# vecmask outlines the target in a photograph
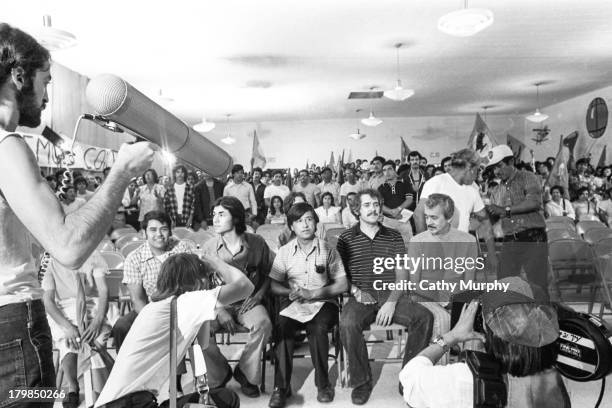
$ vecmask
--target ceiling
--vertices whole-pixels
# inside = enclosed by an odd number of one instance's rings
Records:
[[[367,90],[372,87],[393,88],[396,78],[394,43],[405,43],[400,52],[401,77],[404,87],[415,89],[415,95],[406,101],[376,100],[372,101],[375,114],[382,117],[450,115],[472,114],[489,105],[488,114],[522,114],[534,110],[536,102],[534,82],[547,82],[541,88],[541,102],[545,106],[612,84],[612,0],[471,0],[469,6],[490,8],[495,16],[495,24],[473,37],[463,38],[451,37],[436,30],[439,16],[463,6],[463,0],[311,0],[307,1],[275,0],[172,1],[168,2],[106,0],[95,6],[76,0],[54,1],[21,0],[2,12],[4,21],[25,29],[41,26],[43,14],[51,14],[54,27],[70,31],[78,37],[79,46],[54,53],[53,59],[89,77],[108,72],[117,74],[152,98],[160,92],[174,100],[162,104],[190,125],[199,121],[203,115],[214,121],[224,121],[226,113],[232,115],[232,122],[285,121],[357,117],[356,109],[369,110],[369,100],[347,100],[348,92]]]

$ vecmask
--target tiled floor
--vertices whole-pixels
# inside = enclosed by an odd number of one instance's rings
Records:
[[[335,386],[336,396],[332,404],[321,404],[316,401],[316,388],[314,384],[314,372],[309,358],[295,358],[294,363],[294,369],[292,381],[292,388],[294,396],[288,401],[288,406],[303,407],[321,407],[325,406],[337,408],[353,407],[350,396],[351,388],[341,388],[338,373],[338,365],[330,359],[330,377]],[[402,407],[406,406],[398,392],[398,374],[402,364],[396,360],[388,361],[375,361],[371,363],[375,382],[373,392],[367,406],[376,407]],[[586,408],[594,406],[600,391],[601,382],[577,383],[579,382],[566,381],[573,407]],[[242,408],[254,408],[267,407],[269,399],[273,386],[273,368],[268,362],[266,376],[266,393],[256,399],[247,398],[240,393],[239,385],[233,380],[228,384],[228,388],[232,389],[240,395]],[[369,349],[370,355],[380,359],[397,355],[397,347],[391,342],[370,344]],[[612,408],[612,381],[608,381],[601,408]],[[235,344],[228,346],[223,346],[228,358],[237,358],[241,350],[241,344]],[[193,390],[190,376],[186,375],[183,378],[183,388],[187,393]],[[307,354],[307,345],[303,345],[295,352],[299,355]],[[371,339],[384,339],[384,333],[369,334]],[[231,339],[238,343],[242,340],[241,335],[237,335]],[[57,403],[56,407],[60,408],[61,404]],[[581,311],[582,306],[576,308]]]

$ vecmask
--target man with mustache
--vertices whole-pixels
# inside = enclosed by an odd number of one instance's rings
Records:
[[[47,86],[51,80],[51,64],[49,52],[32,37],[24,32],[7,24],[0,24],[0,226],[0,319],[2,327],[0,334],[0,356],[10,356],[0,359],[0,406],[51,407],[53,402],[29,402],[10,398],[9,391],[21,387],[55,387],[55,381],[51,335],[42,300],[43,292],[38,277],[38,268],[32,252],[32,245],[36,240],[58,262],[71,269],[79,268],[100,242],[112,221],[130,179],[140,174],[151,165],[155,151],[154,146],[145,142],[122,146],[112,169],[105,182],[89,201],[76,211],[66,215],[57,198],[41,174],[35,157],[21,134],[15,132],[18,126],[37,128],[41,123],[41,113],[48,102]]]
[[[400,233],[379,223],[379,219],[382,209],[382,198],[378,191],[369,189],[358,192],[351,208],[360,222],[339,236],[337,248],[350,280],[350,292],[352,296],[343,308],[340,318],[340,333],[342,342],[346,349],[351,383],[354,388],[351,395],[353,404],[362,405],[368,401],[372,390],[372,376],[363,331],[374,323],[385,327],[394,323],[405,326],[409,332],[403,362],[403,366],[423,348],[427,346],[432,335],[433,315],[425,307],[411,301],[402,290],[390,291],[378,291],[374,289],[374,282],[380,280],[386,283],[405,281],[409,280],[409,271],[402,268],[386,268],[379,274],[373,272],[375,258],[390,258],[403,257],[406,252],[404,242]]]

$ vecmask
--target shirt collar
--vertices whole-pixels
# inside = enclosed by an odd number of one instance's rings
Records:
[[[247,250],[250,248],[246,235],[248,234],[246,232],[240,235],[240,240],[241,248],[243,248]],[[226,245],[221,235],[218,235],[216,244],[216,248],[217,252],[223,247]]]
[[[156,257],[151,250],[148,240],[143,246],[142,253],[142,255],[145,261],[149,261],[151,259]],[[180,241],[175,238],[176,237],[171,236],[169,239],[168,245],[164,254],[172,251]]]
[[[310,255],[313,251],[317,250],[317,253],[320,253],[320,247],[319,240],[316,236],[313,240],[313,244],[310,251],[307,255]],[[291,248],[293,249],[292,254],[292,256],[296,254],[299,248],[299,246],[297,238],[294,238],[294,239],[291,244]]]
[[[351,229],[351,233],[352,237],[353,238],[360,234],[368,238],[369,240],[369,237],[362,232],[360,228],[360,220],[358,223],[354,225]],[[379,235],[387,235],[389,231],[389,229],[382,224],[378,222],[379,228],[379,229],[375,235],[374,238],[375,238]]]

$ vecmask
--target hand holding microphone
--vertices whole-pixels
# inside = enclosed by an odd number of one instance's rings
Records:
[[[151,167],[155,153],[159,151],[159,147],[149,142],[139,142],[132,144],[123,144],[120,149],[116,160],[114,166],[126,174],[131,178],[140,175],[145,171]]]

